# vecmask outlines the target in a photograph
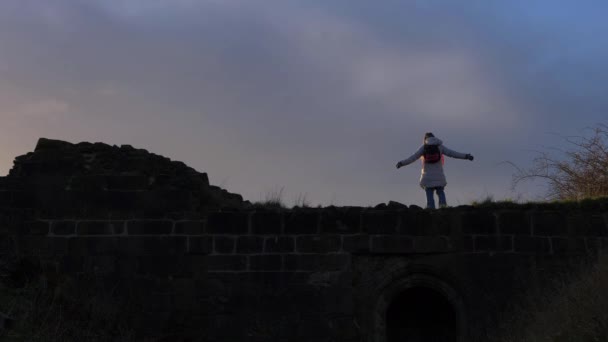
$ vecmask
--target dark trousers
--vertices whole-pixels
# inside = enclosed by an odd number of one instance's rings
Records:
[[[447,206],[446,198],[444,190],[444,187],[427,187],[425,189],[427,200],[427,208],[430,209],[435,209],[434,192],[436,192],[438,197],[439,203],[439,208]]]

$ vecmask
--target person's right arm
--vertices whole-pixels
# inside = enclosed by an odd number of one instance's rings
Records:
[[[424,146],[421,146],[416,152],[409,157],[405,159],[398,162],[396,166],[398,168],[408,165],[412,163],[418,159],[423,155],[424,150]]]

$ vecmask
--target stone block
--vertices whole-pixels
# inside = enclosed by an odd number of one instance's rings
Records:
[[[496,218],[492,212],[484,210],[476,210],[474,211],[466,212],[462,214],[461,221],[461,225],[463,233],[468,234],[496,234]]]
[[[153,293],[148,296],[148,298],[142,302],[142,309],[147,312],[171,312],[174,308],[174,299],[175,295],[171,294],[165,294]],[[167,329],[165,328],[161,330],[156,330],[158,335],[162,330]],[[168,322],[157,322],[166,325]]]
[[[266,237],[264,243],[264,253],[290,253],[295,251],[295,241],[294,237],[288,236],[276,236],[272,237]]]
[[[234,253],[235,247],[235,238],[233,237],[221,236],[215,236],[213,237],[214,247],[214,253],[229,254]]]
[[[411,237],[405,236],[383,235],[385,236],[376,236],[372,237],[371,244],[371,252],[379,254],[391,254],[414,253],[413,239]]]
[[[525,212],[517,211],[508,211],[499,213],[498,219],[498,223],[500,234],[507,235],[505,234],[514,235],[531,235],[531,223],[529,217]]]
[[[105,178],[105,182],[108,190],[143,190],[147,188],[149,181],[147,176],[142,176],[110,175],[106,175]]]
[[[419,236],[413,238],[413,248],[416,253],[444,253],[449,251],[448,241],[446,237],[438,236]]]
[[[188,254],[209,254],[213,252],[213,241],[211,237],[205,236],[187,236],[188,242]]]
[[[126,236],[124,237],[116,237],[119,244],[119,253],[126,255],[147,255],[151,256],[174,255],[179,255],[187,253],[187,237],[181,236]]]
[[[170,186],[171,181],[172,177],[170,175],[166,174],[157,174],[149,178],[150,184],[150,186],[155,187],[159,187],[161,188]]]
[[[51,230],[52,234],[57,235],[71,235],[75,234],[76,230],[76,222],[74,221],[55,221],[51,223]]]
[[[207,229],[207,233],[214,234],[247,234],[249,229],[249,213],[227,212],[220,212],[218,213],[212,213],[208,215]]]
[[[20,233],[22,234],[31,235],[38,235],[43,236],[48,235],[49,231],[50,223],[46,221],[36,220],[38,221],[28,221],[24,222],[23,227]]]
[[[542,236],[568,236],[568,231],[567,220],[564,214],[557,212],[540,212],[534,214],[532,219],[533,225],[533,235]]]
[[[0,258],[4,258],[7,256],[13,255],[15,251],[15,239],[12,238],[8,236],[1,234],[0,235]]]
[[[63,211],[72,212],[77,211],[83,213],[88,217],[90,212],[96,215],[100,212],[107,212],[111,207],[113,203],[109,197],[108,192],[102,189],[93,189],[88,191],[79,189],[75,189],[61,193],[48,194],[54,198],[46,199],[48,204],[41,203],[39,207],[50,207],[58,211]]]
[[[601,240],[601,246],[602,250],[606,252],[607,250],[608,252],[608,238],[604,237],[603,237],[599,240]]]
[[[314,236],[300,236],[296,238],[296,252],[303,253],[323,253],[336,252],[341,249],[341,237],[337,235],[318,235]]]
[[[124,221],[81,221],[77,223],[76,231],[78,235],[116,235],[124,233]]]
[[[197,292],[196,283],[193,278],[183,277],[181,278],[176,278],[171,281],[170,285],[173,293],[180,294],[180,295],[189,296],[192,301]]]
[[[282,268],[282,263],[283,263],[281,255],[250,255],[249,258],[249,271],[280,271]]]
[[[513,241],[513,248],[514,252],[526,253],[541,254],[547,254],[551,252],[551,246],[549,238],[544,237],[522,236],[514,236]]]
[[[164,255],[160,256],[144,256],[138,257],[137,268],[137,275],[158,276],[162,277],[171,276],[186,276],[190,274],[189,264],[186,259],[181,256],[171,256]]]
[[[474,244],[474,237],[470,235],[466,235],[465,237],[464,235],[460,241],[460,242],[462,246],[462,250],[466,252],[473,252],[475,251]]]
[[[278,212],[257,212],[252,215],[252,232],[255,234],[280,234],[282,229],[282,215]]]
[[[305,313],[301,315],[301,320],[298,325],[294,327],[293,333],[296,341],[316,341],[322,342],[338,341],[330,338],[326,338],[326,336],[331,336],[331,328],[329,327],[329,323],[326,317],[309,313]]]
[[[500,236],[498,240],[498,251],[504,252],[508,252],[513,251],[513,236]]]
[[[595,255],[601,251],[602,247],[602,243],[601,238],[593,237],[586,237],[585,239],[584,237],[587,252],[592,255]]]
[[[584,238],[572,237],[573,238],[561,237],[552,237],[551,240],[553,252],[555,254],[567,255],[576,254],[586,254],[587,250]]]
[[[80,256],[74,256],[68,255],[64,256],[60,259],[59,266],[59,273],[71,275],[84,272],[84,258]]]
[[[35,236],[29,235],[31,236],[20,236],[16,238],[16,246],[19,253],[27,255],[36,255],[42,257],[51,257],[65,254],[68,250],[68,238],[58,237]]]
[[[246,270],[247,266],[247,257],[242,255],[214,255],[210,256],[205,256],[205,263],[208,271],[242,271]]]
[[[68,249],[69,255],[74,256],[110,255],[114,255],[120,252],[119,238],[115,237],[71,237],[69,238],[64,238],[68,240]]]
[[[13,177],[3,176],[5,177],[0,177],[0,189],[5,190],[19,190],[23,187],[22,181],[23,180],[18,177]]]
[[[608,236],[608,225],[607,218],[602,215],[590,215],[588,225],[586,231],[586,235],[588,236],[603,237]]]
[[[138,194],[138,199],[137,204],[139,209],[143,209],[148,215],[159,214],[177,211],[191,211],[195,209],[191,207],[194,202],[192,199],[192,192],[187,190],[150,189],[152,190],[135,192]],[[119,192],[129,193],[129,191],[121,191]]]
[[[140,220],[136,221],[128,221],[127,223],[128,235],[142,235],[149,234],[158,235],[171,234],[173,227],[173,222],[168,220]]]
[[[364,233],[373,234],[392,234],[397,233],[398,222],[399,218],[398,216],[398,212],[392,211],[386,211],[372,210],[363,212],[362,217],[362,228]]]
[[[348,234],[353,234],[361,232],[361,214],[362,210],[359,208],[346,208],[348,209],[336,210],[326,210],[321,213],[320,224],[321,233]]]
[[[91,238],[79,237],[72,237],[70,238],[66,238],[68,242],[68,254],[72,257],[80,256],[80,257],[88,255],[94,254],[92,250],[89,247]]]
[[[259,253],[263,252],[264,244],[264,237],[258,236],[242,236],[237,238],[236,245],[236,253],[242,254],[246,254]]]
[[[130,213],[134,212],[139,211],[145,208],[143,199],[147,199],[146,193],[135,191],[116,191],[113,190],[105,192],[106,199],[103,208],[112,212],[125,213]]]
[[[405,211],[399,214],[400,216],[400,222],[399,233],[405,235],[418,236],[431,235],[434,233],[432,228],[433,224],[433,218],[430,212],[426,211],[411,210],[409,211]]]
[[[200,212],[182,211],[169,211],[164,214],[163,218],[168,220],[177,221],[174,225],[175,225],[176,227],[179,222],[191,221],[197,221],[202,222],[204,227],[204,223],[202,220],[202,213]]]
[[[55,256],[60,255],[64,255],[68,253],[68,242],[66,238],[60,237],[55,238],[51,237],[47,237],[48,243],[51,247],[52,252]]]
[[[483,235],[479,236],[475,236],[474,241],[474,249],[476,252],[480,252],[497,251],[499,243],[499,237],[495,235]]]
[[[333,317],[328,317],[328,325],[331,330],[331,335],[333,340],[338,341],[348,341],[353,342],[362,340],[360,326],[357,319],[354,315],[348,314],[343,315],[337,315]]]
[[[92,191],[107,190],[107,185],[104,176],[96,175],[86,175],[84,176],[76,176],[72,177],[68,187],[72,190],[87,191]]]
[[[0,207],[12,207],[13,205],[12,195],[12,191],[6,190],[0,190]]]
[[[580,236],[601,237],[608,236],[608,228],[605,221],[604,216],[600,215],[584,214],[568,216],[568,221],[569,231],[571,235]]]
[[[140,312],[132,318],[129,323],[129,327],[143,336],[158,336],[163,335],[163,333],[166,329],[166,325],[171,316],[171,312],[167,311],[146,312]],[[145,299],[141,299],[139,302],[144,303],[153,300],[152,295],[147,295]],[[149,339],[143,339],[146,341]]]
[[[342,242],[343,247],[343,251],[347,252],[356,253],[369,253],[371,248],[370,240],[371,240],[370,236],[366,234],[361,234],[359,235],[346,235],[342,237],[343,241]]]
[[[99,275],[112,273],[116,271],[116,263],[117,257],[113,255],[103,255],[101,256],[92,256],[84,257],[84,272],[86,273]]]
[[[182,235],[201,235],[205,233],[204,226],[204,222],[200,220],[195,221],[179,221],[175,223],[175,229],[174,233]]]
[[[117,276],[124,279],[128,279],[133,277],[133,275],[137,273],[138,256],[126,255],[117,255],[117,260],[115,268]]]
[[[316,210],[308,211],[302,211],[294,210],[287,214],[285,218],[285,234],[315,234],[319,233],[319,228],[320,212]]]
[[[431,235],[440,235],[447,236],[451,235],[456,232],[457,223],[456,222],[457,216],[452,213],[445,211],[440,210],[438,211],[431,212],[432,226]]]
[[[10,206],[17,208],[31,208],[33,203],[37,203],[34,192],[30,190],[25,190],[21,191],[11,191],[10,198]]]
[[[339,271],[346,270],[350,264],[350,255],[346,254],[290,254],[286,255],[285,266],[285,271],[313,271],[317,272],[328,271]]]

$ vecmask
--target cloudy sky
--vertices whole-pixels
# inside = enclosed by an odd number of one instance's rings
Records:
[[[390,200],[422,205],[425,197],[418,185],[420,162],[396,171],[395,163],[418,149],[425,131],[432,131],[452,149],[474,155],[476,161],[446,160],[448,202],[454,206],[487,197],[533,199],[543,194],[543,184],[531,182],[512,191],[510,185],[513,170],[504,160],[528,166],[535,149],[564,146],[558,135],[580,134],[584,128],[607,119],[608,107],[608,21],[607,1],[496,1],[236,0],[1,0],[0,9],[0,174],[7,174],[14,157],[33,150],[38,137],[132,145],[178,160],[209,174],[210,181],[255,202],[266,196],[283,188],[283,198],[290,206],[298,196],[305,196],[311,205],[372,205]]]

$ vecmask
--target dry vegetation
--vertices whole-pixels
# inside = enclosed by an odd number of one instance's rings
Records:
[[[257,202],[253,203],[253,208],[276,209],[286,209],[289,207],[284,200],[284,189],[285,188],[281,187],[274,190],[266,192],[264,200]],[[307,193],[299,193],[294,199],[292,208],[307,208],[312,207],[307,197]]]
[[[524,306],[511,315],[509,319],[502,322],[502,326],[498,331],[499,337],[494,338],[494,342],[597,342],[608,341],[608,267],[608,256],[602,256],[600,260],[591,270],[557,285],[555,290],[543,297],[529,297]]]
[[[89,287],[77,286],[75,280],[69,277],[51,278],[42,274],[36,265],[3,261],[0,283],[0,311],[15,319],[16,323],[9,331],[0,331],[0,341],[62,342],[67,341],[99,342],[111,341],[124,342],[132,340],[132,333],[124,323],[127,310],[117,300],[113,294],[92,277],[83,283],[80,278],[78,284],[87,283]]]
[[[598,263],[590,270],[570,279],[566,279],[547,295],[542,298],[530,296],[523,307],[503,321],[494,341],[505,342],[595,342],[608,341],[608,256],[601,256]],[[599,124],[592,128],[590,136],[564,137],[573,149],[566,151],[559,150],[557,155],[545,151],[539,152],[529,169],[518,168],[513,180],[514,187],[525,180],[540,179],[547,181],[548,185],[547,198],[562,206],[589,204],[590,199],[604,198],[595,202],[604,202],[608,197],[608,124]]]
[[[553,153],[546,151],[540,151],[534,159],[531,168],[522,168],[510,163],[518,169],[513,179],[514,187],[525,180],[540,179],[548,181],[548,189],[547,198],[553,200],[577,200],[608,196],[608,124],[598,124],[590,129],[591,133],[587,136],[563,137],[573,149],[567,151],[559,150]]]

